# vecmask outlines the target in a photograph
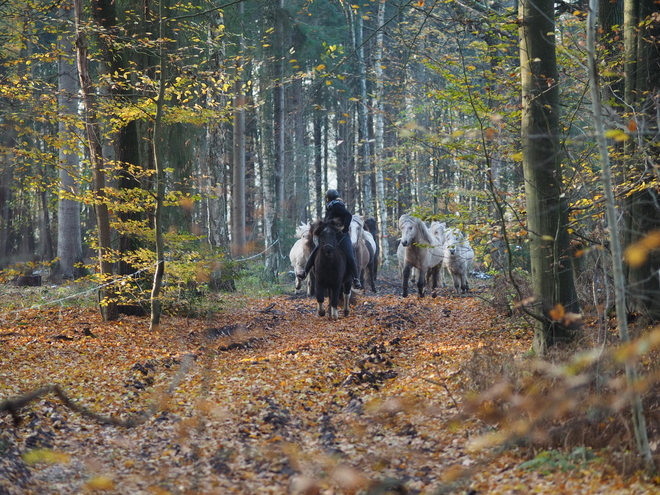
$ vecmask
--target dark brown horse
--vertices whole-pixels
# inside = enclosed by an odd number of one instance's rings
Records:
[[[340,248],[337,236],[346,234],[341,234],[343,227],[341,219],[336,219],[329,222],[320,221],[313,232],[318,239],[319,247],[314,260],[314,268],[316,280],[316,297],[318,305],[318,316],[325,316],[324,301],[326,294],[329,298],[329,317],[335,319],[339,318],[338,307],[340,293],[344,293],[344,316],[349,316],[349,302],[352,284],[352,277],[348,264],[347,254]]]

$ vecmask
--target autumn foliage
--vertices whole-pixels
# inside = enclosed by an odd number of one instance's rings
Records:
[[[615,362],[638,357],[658,345],[652,338],[644,347],[602,354],[550,356],[550,361],[536,361],[529,356],[531,333],[516,316],[506,316],[489,303],[489,287],[484,283],[466,297],[444,292],[439,298],[401,298],[394,282],[381,294],[359,294],[350,316],[334,322],[317,316],[315,300],[290,294],[261,298],[223,294],[219,296],[220,311],[206,318],[165,317],[159,332],[148,332],[148,319],[126,315],[116,322],[102,322],[96,309],[45,306],[34,309],[6,310],[0,315],[1,372],[0,493],[239,493],[345,494],[526,493],[533,487],[535,493],[638,493],[655,490],[654,480],[637,475],[626,414],[625,389]],[[16,409],[16,400],[40,389],[44,393]],[[19,297],[34,288],[14,288],[11,297]],[[640,360],[650,366],[650,354]]]

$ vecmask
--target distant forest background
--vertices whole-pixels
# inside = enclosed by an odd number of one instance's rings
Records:
[[[481,271],[532,272],[535,293],[545,313],[558,302],[568,309],[610,302],[609,226],[605,216],[603,180],[588,74],[587,5],[581,2],[375,1],[364,2],[256,0],[221,3],[210,1],[62,0],[53,2],[13,0],[0,4],[0,266],[7,276],[44,270],[54,279],[73,279],[93,270],[101,282],[169,264],[163,276],[200,282],[232,277],[232,260],[262,255],[264,279],[274,280],[289,269],[287,254],[295,239],[295,226],[322,216],[324,190],[335,186],[352,211],[378,219],[384,263],[396,250],[397,219],[403,212],[460,227],[471,239]],[[659,243],[651,234],[659,227],[657,122],[659,69],[657,4],[647,0],[603,1],[598,2],[595,55],[601,104],[623,245],[636,247],[637,262],[626,267],[631,309],[656,320],[660,314]]]

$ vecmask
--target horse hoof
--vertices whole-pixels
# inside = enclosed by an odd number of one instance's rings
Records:
[[[318,311],[318,316],[320,317],[324,317],[326,313],[324,312],[326,311]]]

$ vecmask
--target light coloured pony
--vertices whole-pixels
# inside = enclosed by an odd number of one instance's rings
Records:
[[[427,285],[431,284],[433,290],[439,286],[439,277],[441,280],[441,286],[445,287],[445,280],[442,262],[427,272]],[[444,254],[446,223],[436,221],[432,221],[430,228],[431,234],[435,237],[437,245],[441,247]],[[433,292],[433,298],[437,295]]]
[[[353,215],[349,230],[359,274],[359,278],[364,288],[364,273],[370,261],[371,256],[366,244],[366,241],[363,234],[364,232],[364,222],[361,216],[357,215]]]
[[[403,280],[403,297],[408,297],[408,285],[411,271],[413,267],[418,271],[417,284],[419,297],[425,297],[425,285],[427,272],[441,264],[443,257],[443,251],[441,246],[422,220],[404,213],[399,220],[399,228],[401,232],[401,240],[397,252]]]
[[[469,292],[469,287],[467,274],[474,260],[474,252],[467,239],[462,232],[454,228],[450,228],[445,231],[445,240],[443,260],[443,264],[452,277],[454,288],[457,293],[465,292]]]
[[[378,258],[377,260],[378,247],[373,235],[366,228],[363,232],[363,236],[370,255],[369,262],[364,273],[373,292],[376,293],[375,283],[377,275],[377,270]],[[360,280],[365,288],[365,280]]]
[[[310,223],[301,223],[296,229],[296,236],[298,239],[291,248],[289,256],[295,277],[295,289],[300,290],[302,286],[302,280],[297,276],[304,271],[304,268],[314,247],[313,237],[311,233],[311,227]],[[307,295],[311,296],[314,292],[313,281],[313,275],[310,273],[307,278]]]
[[[369,232],[372,236],[374,242],[375,248],[373,268],[373,275],[374,283],[377,279],[377,277],[380,259],[380,253],[379,232],[377,222],[375,218],[371,217],[365,219],[365,232]]]

